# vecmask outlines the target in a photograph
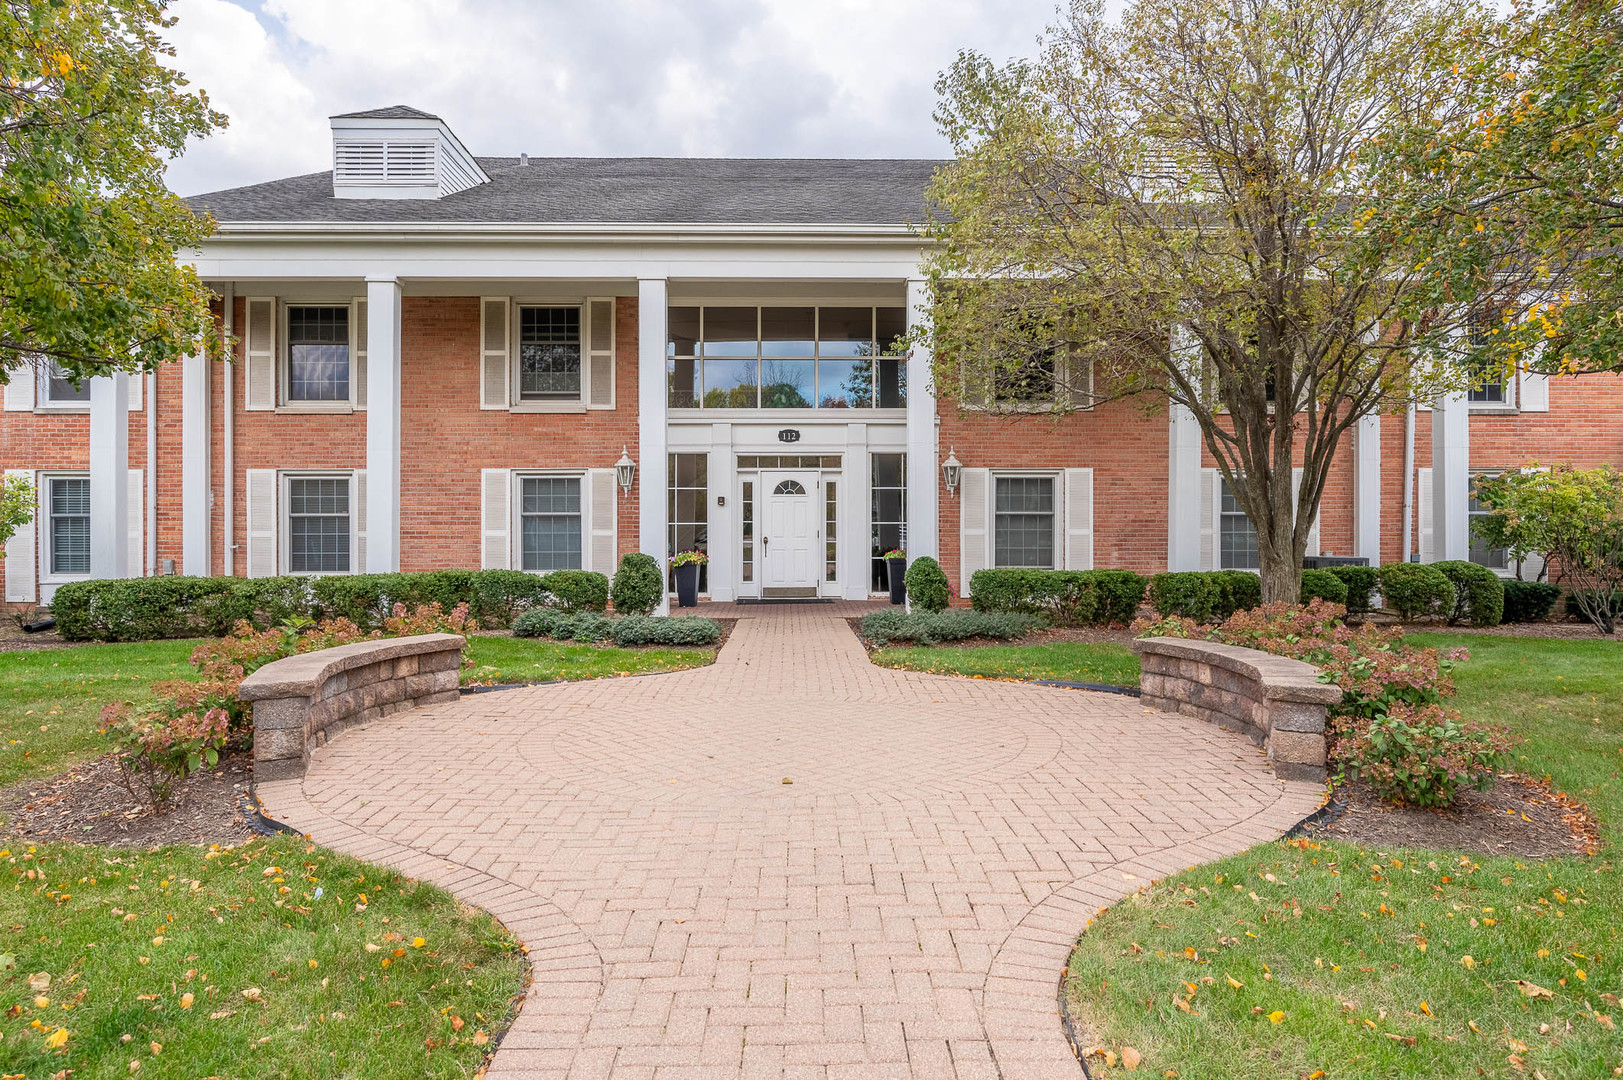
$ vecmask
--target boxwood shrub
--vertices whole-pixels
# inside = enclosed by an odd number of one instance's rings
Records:
[[[201,635],[209,629],[196,607],[206,598],[229,593],[234,579],[175,576],[125,579],[76,581],[59,585],[50,606],[60,634],[65,640],[122,642]]]
[[[1492,570],[1471,562],[1454,560],[1431,564],[1449,579],[1455,590],[1454,604],[1448,620],[1451,625],[1469,620],[1472,625],[1482,627],[1499,625],[1503,621],[1504,601],[1504,584]]]
[[[947,576],[935,559],[927,556],[912,559],[905,573],[904,580],[907,596],[914,611],[939,612],[947,608],[950,596],[950,586]]]
[[[611,598],[615,612],[622,615],[633,614],[647,615],[658,605],[664,589],[664,582],[659,565],[653,557],[641,552],[630,552],[622,557],[611,586]]]
[[[552,608],[535,608],[521,615],[512,626],[515,636],[590,643],[610,642],[623,647],[650,645],[681,646],[698,646],[714,644],[721,638],[720,626],[715,620],[698,616],[654,617],[640,615],[614,616],[588,611],[573,612]]]
[[[905,641],[928,645],[945,641],[979,637],[1006,639],[1018,638],[1043,624],[1041,620],[1031,615],[1014,612],[998,612],[957,609],[943,612],[905,612],[893,610],[870,613],[864,616],[861,623],[864,636],[876,644],[884,645],[894,641]]]
[[[1373,593],[1378,583],[1378,571],[1375,567],[1351,565],[1329,567],[1327,571],[1340,579],[1347,586],[1347,596],[1345,603],[1349,613],[1360,614],[1372,611]]]
[[[606,610],[610,592],[610,580],[602,573],[574,570],[559,570],[545,575],[541,581],[559,607],[568,611],[581,611],[602,612]]]
[[[1135,572],[1123,570],[1055,571],[1032,569],[987,569],[978,571],[971,577],[971,599],[975,610],[1014,612],[1040,616],[1058,625],[1083,625],[1097,623],[1127,623],[1132,620],[1144,598],[1147,579]]]
[[[1154,575],[1149,581],[1149,600],[1159,616],[1180,616],[1204,623],[1225,617],[1221,613],[1225,605],[1225,589],[1221,578],[1215,572],[1166,572]]]
[[[1346,583],[1338,576],[1325,569],[1304,569],[1302,573],[1301,593],[1300,597],[1301,603],[1306,604],[1315,598],[1345,606],[1349,593],[1349,589]]]
[[[1560,587],[1546,582],[1532,582],[1507,579],[1504,583],[1504,604],[1503,619],[1504,623],[1519,623],[1543,621],[1548,617],[1561,593]]]
[[[1215,571],[1224,590],[1222,605],[1219,616],[1225,619],[1237,611],[1253,609],[1261,604],[1261,581],[1259,573],[1243,570]]]
[[[1430,564],[1394,563],[1380,567],[1378,573],[1384,607],[1396,613],[1402,620],[1409,621],[1423,616],[1446,615],[1452,614],[1456,591],[1447,576]]]

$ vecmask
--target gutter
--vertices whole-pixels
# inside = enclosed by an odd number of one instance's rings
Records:
[[[1412,527],[1414,504],[1416,405],[1411,399],[1405,413],[1404,472],[1402,491],[1402,562],[1409,563],[1412,558]]]
[[[469,238],[521,241],[549,238],[662,241],[674,242],[709,239],[778,241],[784,239],[830,240],[923,239],[913,224],[836,224],[791,223],[780,225],[743,224],[577,223],[445,222],[345,222],[291,221],[287,222],[219,222],[214,237],[245,236],[267,239],[303,239],[358,235],[387,239],[421,238],[458,240]]]
[[[158,488],[156,440],[157,434],[158,384],[156,371],[146,374],[146,435],[145,516],[146,541],[145,548],[145,563],[142,576],[156,576],[159,569],[157,558],[158,545],[157,532],[157,492]]]
[[[224,576],[234,577],[234,419],[233,393],[234,373],[232,334],[234,330],[234,283],[227,283],[223,295],[223,334],[226,350],[224,365],[223,410],[223,447],[222,451],[223,487],[222,567]]]

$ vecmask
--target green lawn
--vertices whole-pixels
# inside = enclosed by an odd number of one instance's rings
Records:
[[[467,1077],[474,1072],[522,989],[522,960],[513,940],[491,917],[459,904],[440,890],[294,839],[278,838],[223,851],[173,847],[142,853],[66,845],[0,850],[13,889],[0,892],[0,1073],[29,1079],[68,1075],[77,1080],[146,1077],[190,1080],[209,1074],[236,1079],[297,1077]]]
[[[939,647],[917,646],[883,648],[872,655],[873,662],[881,666],[972,677],[1012,679],[1050,679],[1136,687],[1139,682],[1138,658],[1125,646],[1107,643],[1097,644],[1062,642],[1049,644],[972,647]]]
[[[1541,862],[1430,851],[1373,851],[1298,841],[1270,844],[1184,873],[1107,911],[1081,939],[1071,963],[1071,1004],[1088,1044],[1139,1050],[1149,1075],[1252,1077],[1612,1077],[1623,1064],[1623,877],[1617,864],[1623,797],[1623,648],[1614,643],[1417,634],[1418,643],[1470,648],[1473,659],[1457,668],[1458,706],[1469,716],[1500,721],[1529,739],[1517,752],[1517,765],[1586,802],[1601,820],[1608,847],[1597,857]]]

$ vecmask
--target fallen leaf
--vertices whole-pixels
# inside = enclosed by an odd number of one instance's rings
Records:
[[[1123,1068],[1128,1071],[1136,1071],[1142,1061],[1142,1055],[1133,1046],[1123,1046],[1120,1055]]]
[[[1469,970],[1474,970],[1476,963],[1472,957],[1468,954],[1461,957],[1460,963]]]
[[[215,1020],[227,1018],[235,1015],[235,1010],[222,1010],[210,1013],[210,1019]]]
[[[190,992],[183,993],[179,1000],[182,1009],[190,1009],[193,1005],[195,1000],[194,995]]]
[[[487,1033],[482,1030],[477,1030],[471,1040],[473,1044],[481,1046],[487,1044],[489,1040]]]
[[[153,1056],[156,1056],[160,1054],[162,1050],[162,1044],[153,1040],[149,1045],[150,1050]]]
[[[426,940],[420,936],[418,937],[414,937],[412,941],[412,947],[420,949],[426,946]]]
[[[1286,1015],[1283,1011],[1276,1010],[1267,1014],[1267,1018],[1273,1023],[1278,1024],[1284,1020]]]
[[[1554,995],[1553,991],[1525,980],[1517,979],[1515,984],[1524,996],[1535,999],[1553,999]]]
[[[1236,979],[1231,975],[1226,975],[1227,981],[1230,986],[1236,989],[1243,988],[1244,983]]]
[[[465,1021],[460,1016],[452,1015],[451,1020],[451,1025],[454,1032],[460,1032],[465,1025]]]
[[[241,995],[246,999],[250,1001],[259,1001],[262,997],[262,993],[260,989],[256,987],[251,987],[241,991]]]
[[[47,972],[39,972],[29,976],[28,983],[30,988],[36,992],[43,992],[49,988],[51,981],[51,975]]]
[[[58,1028],[44,1039],[45,1046],[49,1049],[56,1049],[64,1046],[68,1039],[69,1033],[66,1028]]]

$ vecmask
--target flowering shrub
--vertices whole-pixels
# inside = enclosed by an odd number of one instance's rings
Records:
[[[1216,626],[1204,626],[1178,615],[1134,623],[1137,636],[1167,636],[1216,641],[1301,660],[1320,668],[1320,681],[1340,687],[1343,701],[1329,711],[1334,738],[1330,750],[1332,760],[1365,776],[1382,796],[1423,806],[1447,806],[1460,786],[1491,780],[1492,771],[1512,741],[1503,728],[1461,722],[1457,713],[1444,712],[1443,703],[1456,692],[1450,671],[1456,662],[1470,659],[1467,649],[1441,651],[1406,644],[1401,631],[1365,624],[1353,629],[1344,623],[1344,606],[1317,599],[1305,605],[1275,603],[1236,613]]]
[[[1336,717],[1332,755],[1338,760],[1356,764],[1360,774],[1382,798],[1423,807],[1440,807],[1450,805],[1461,788],[1468,786],[1481,790],[1490,786],[1498,769],[1517,740],[1501,728],[1461,720],[1460,715],[1434,704],[1417,707],[1394,703],[1386,714],[1367,720],[1350,716]]]
[[[170,717],[129,717],[126,703],[114,703],[102,709],[102,720],[116,737],[114,756],[123,786],[136,798],[147,802],[155,814],[166,811],[174,784],[199,768],[215,766],[229,734],[230,718],[223,709],[189,710]]]

